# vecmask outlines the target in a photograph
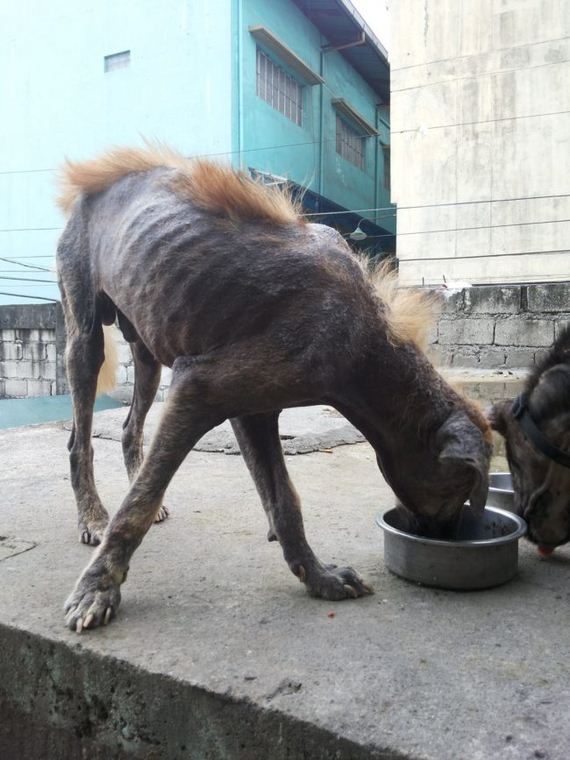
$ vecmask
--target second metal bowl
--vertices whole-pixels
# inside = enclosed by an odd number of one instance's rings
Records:
[[[489,479],[489,489],[487,505],[501,508],[512,512],[514,508],[514,498],[511,473],[505,472],[498,472],[496,473],[491,473]]]
[[[483,589],[503,584],[513,578],[518,568],[518,540],[526,531],[526,523],[515,514],[493,507],[487,507],[481,520],[475,519],[465,507],[455,541],[434,539],[407,532],[409,517],[400,506],[376,518],[376,522],[384,531],[384,556],[386,567],[397,575],[424,585],[457,590]]]

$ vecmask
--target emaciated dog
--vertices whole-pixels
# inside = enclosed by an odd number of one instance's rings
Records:
[[[559,336],[553,346],[539,364],[530,373],[526,381],[524,391],[515,402],[506,401],[495,404],[490,414],[491,424],[506,440],[507,457],[512,476],[516,511],[527,520],[528,528],[527,538],[538,545],[541,554],[549,554],[558,546],[570,541],[570,325]]]
[[[100,545],[65,605],[67,626],[78,631],[108,622],[116,612],[131,556],[160,512],[164,490],[186,455],[207,431],[229,418],[267,514],[270,540],[278,540],[289,567],[313,595],[333,600],[360,596],[372,591],[353,569],[327,566],[316,557],[305,538],[299,500],[286,469],[279,438],[278,417],[282,408],[323,403],[334,406],[365,435],[376,451],[379,467],[403,505],[413,512],[446,523],[453,521],[467,498],[478,513],[485,508],[491,435],[485,419],[446,384],[411,338],[426,317],[421,299],[393,289],[388,301],[377,294],[373,281],[339,233],[324,225],[306,223],[287,195],[254,182],[246,174],[202,160],[187,160],[165,148],[115,150],[90,163],[68,163],[64,171],[65,190],[59,204],[70,215],[56,254],[67,333],[67,371],[73,399],[74,426],[69,445],[72,483],[78,504],[80,541]],[[116,321],[132,348],[136,377],[134,395],[123,435],[124,458],[131,481],[130,490],[110,524],[94,484],[90,436],[97,377],[104,360],[103,326]],[[157,389],[161,365],[172,367],[172,382],[162,418],[146,457],[142,453],[142,426]]]

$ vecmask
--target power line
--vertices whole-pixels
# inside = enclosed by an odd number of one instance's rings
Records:
[[[278,149],[307,146],[329,143],[336,143],[336,137],[334,138],[326,138],[322,140],[315,140],[284,144],[279,144],[239,150],[202,153],[198,153],[187,158],[204,158],[235,155],[264,151],[272,151]],[[0,175],[6,175],[30,173],[40,173],[55,172],[59,171],[59,168],[43,169],[7,170],[0,171]]]
[[[523,222],[466,227],[456,227],[443,229],[400,232],[396,234],[399,239],[404,236],[454,232],[478,230],[488,229],[491,230],[503,228],[525,226],[530,226],[546,224],[567,223],[570,219],[562,219],[558,220],[549,220],[530,222]],[[396,233],[392,233],[379,235],[368,235],[369,238],[393,237]],[[346,233],[349,235],[352,233]]]
[[[544,40],[544,39],[529,43],[522,43],[518,45],[510,45],[506,47],[498,47],[492,52],[497,53],[522,49],[542,45],[546,42],[553,44],[557,42],[563,42],[569,40],[570,36],[564,36],[559,38]],[[437,64],[446,63],[453,61],[455,63],[459,60],[465,59],[466,60],[472,57],[469,53],[457,58],[436,59],[429,62],[429,66],[433,66]],[[390,67],[393,72],[398,72],[428,66],[425,62],[399,67],[400,68]],[[493,74],[512,71],[509,69],[505,69],[491,72]],[[560,61],[555,61],[552,63],[560,63]]]
[[[488,199],[465,201],[453,201],[440,203],[412,205],[407,206],[394,204],[382,207],[363,208],[332,211],[310,212],[301,215],[305,217],[342,215],[353,213],[392,211],[395,215],[400,211],[425,209],[430,208],[442,208],[456,206],[488,204],[519,202],[531,200],[544,200],[566,198],[570,197],[570,193],[522,196],[507,198]],[[10,228],[0,229],[0,232],[28,231],[60,230],[64,227],[44,228]],[[19,258],[49,258],[49,256],[31,256]],[[531,223],[519,223],[512,225],[525,224],[533,224]],[[477,229],[475,228],[457,228],[461,229]],[[535,223],[549,223],[545,221]],[[399,233],[403,234],[413,234],[411,233]]]
[[[6,228],[0,229],[0,232],[14,232],[35,231],[57,231],[63,229],[62,227],[37,227],[35,228]]]
[[[483,204],[517,202],[531,200],[539,200],[565,198],[570,197],[570,193],[565,193],[561,194],[557,194],[526,196],[507,198],[492,199],[465,201],[455,201],[431,204],[411,205],[406,206],[394,204],[392,206],[384,207],[353,209],[348,209],[343,211],[323,212],[312,212],[303,215],[307,217],[312,216],[324,216],[351,213],[358,213],[388,210],[392,210],[397,213],[404,210],[416,210],[430,208],[440,208],[453,206],[474,205]]]
[[[465,74],[455,77],[446,77],[444,74],[443,78],[431,80],[423,85],[414,85],[397,89],[393,89],[391,94],[405,92],[418,89],[418,87],[435,87],[442,84],[451,84],[457,82],[467,81],[472,81],[474,77],[473,74]],[[512,73],[520,69],[514,68],[507,68],[498,70],[482,72],[475,77],[479,80],[497,75]],[[567,61],[560,61],[556,60],[538,64],[525,66],[525,71],[533,71],[537,69],[558,65],[562,63],[567,63]]]
[[[53,172],[58,171],[55,169],[29,169],[25,170],[8,170],[0,171],[0,175],[24,174],[31,173],[40,173]]]
[[[397,217],[398,211],[437,207],[442,207],[458,205],[468,205],[484,203],[501,203],[539,199],[570,197],[569,193],[559,195],[537,196],[503,199],[444,203],[445,204],[431,204],[419,206],[393,206],[356,209],[348,209],[340,211],[333,211],[311,212],[302,214],[303,217],[327,216],[390,211],[394,212],[383,216],[379,219]],[[429,234],[441,232],[477,230],[481,229],[539,225],[540,224],[552,224],[570,222],[570,219],[555,219],[551,220],[542,220],[530,222],[520,222],[501,224],[495,224],[467,227],[458,227],[430,230],[423,230],[397,233],[400,236],[418,234]],[[45,230],[49,229],[58,230],[63,228],[8,228],[0,230],[1,232]],[[32,256],[26,258],[48,258],[45,256]]]
[[[534,279],[537,275],[534,273],[519,275],[515,275],[509,280],[505,279],[505,275],[491,277],[478,274],[472,278],[475,282],[470,285],[474,288],[492,284],[496,284],[508,286],[517,285],[536,285],[560,282],[563,283],[569,281],[561,275],[547,275],[541,274],[539,280]],[[439,279],[421,277],[424,286],[441,286],[443,280]],[[401,287],[420,287],[419,282],[415,285],[406,285]],[[461,280],[470,279],[468,274],[462,275]],[[478,282],[476,280],[485,280]]]
[[[558,115],[565,115],[570,113],[570,110],[565,110],[563,111],[546,113],[521,115],[519,116],[509,116],[492,119],[487,119],[483,120],[430,126],[425,128],[428,130],[445,129],[466,126],[472,126],[484,124],[492,124],[501,122]],[[417,127],[412,129],[392,130],[395,134],[410,134],[418,131]]]
[[[397,210],[414,210],[428,208],[436,208],[452,206],[475,205],[487,203],[499,203],[516,202],[530,200],[535,200],[554,199],[570,197],[570,193],[565,193],[561,194],[552,194],[544,195],[524,196],[508,198],[475,200],[471,201],[455,201],[439,203],[403,206],[402,205],[396,206]]]
[[[5,277],[0,277],[0,280],[11,280],[16,281],[33,282],[38,283],[57,284],[56,280],[46,280],[33,278],[13,277],[7,277],[3,276]]]
[[[467,255],[458,257],[454,256],[426,257],[404,258],[399,257],[400,262],[416,262],[439,261],[448,261],[459,262],[472,259],[496,258],[516,256],[523,256],[540,254],[541,255],[548,254],[569,253],[569,249],[557,249],[555,250],[523,251],[517,252],[480,254],[476,255]]]
[[[47,268],[36,265],[32,265],[21,263],[20,261],[3,257],[0,257],[0,261],[2,261],[13,264],[16,264],[23,267],[38,271],[43,271],[50,272],[51,270]],[[9,270],[4,270],[7,271]]]
[[[393,211],[393,216],[396,216],[397,208],[394,206],[389,206],[387,207],[383,207],[360,209],[347,209],[342,211],[320,212],[312,212],[303,214],[304,217],[322,216],[343,215],[355,213],[373,212],[382,211]]]
[[[8,292],[4,292],[0,291],[0,296],[5,296],[10,297],[30,299],[41,300],[56,303],[58,303],[58,300],[45,297],[35,296],[27,294],[12,293]]]

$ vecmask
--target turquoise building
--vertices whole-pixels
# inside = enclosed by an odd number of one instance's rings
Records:
[[[63,0],[40,3],[25,1],[5,5],[0,12],[0,66],[3,82],[3,114],[0,145],[0,304],[38,303],[59,299],[53,269],[55,247],[64,221],[54,203],[56,171],[64,158],[87,159],[111,146],[139,143],[144,138],[166,141],[184,153],[229,161],[270,183],[291,182],[303,192],[305,210],[315,220],[334,224],[347,236],[358,227],[367,237],[355,243],[379,254],[394,251],[395,211],[389,200],[389,69],[385,51],[348,0],[83,0],[79,4]]]

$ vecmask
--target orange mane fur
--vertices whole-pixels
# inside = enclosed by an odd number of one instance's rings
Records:
[[[114,148],[98,158],[83,162],[66,161],[60,176],[60,193],[57,202],[62,211],[68,214],[79,197],[103,191],[126,175],[135,172],[143,172],[162,167],[171,168],[175,170],[165,181],[177,195],[187,198],[199,208],[229,217],[234,220],[260,220],[279,225],[303,222],[298,205],[294,203],[289,192],[279,188],[265,185],[251,178],[247,173],[204,159],[188,159],[169,147],[149,144],[144,148]]]
[[[429,335],[436,323],[441,311],[442,302],[440,296],[433,291],[410,288],[401,288],[398,283],[398,275],[389,261],[375,267],[368,259],[360,258],[361,264],[367,277],[385,308],[385,315],[390,336],[394,342],[413,342],[424,352],[427,348]]]

